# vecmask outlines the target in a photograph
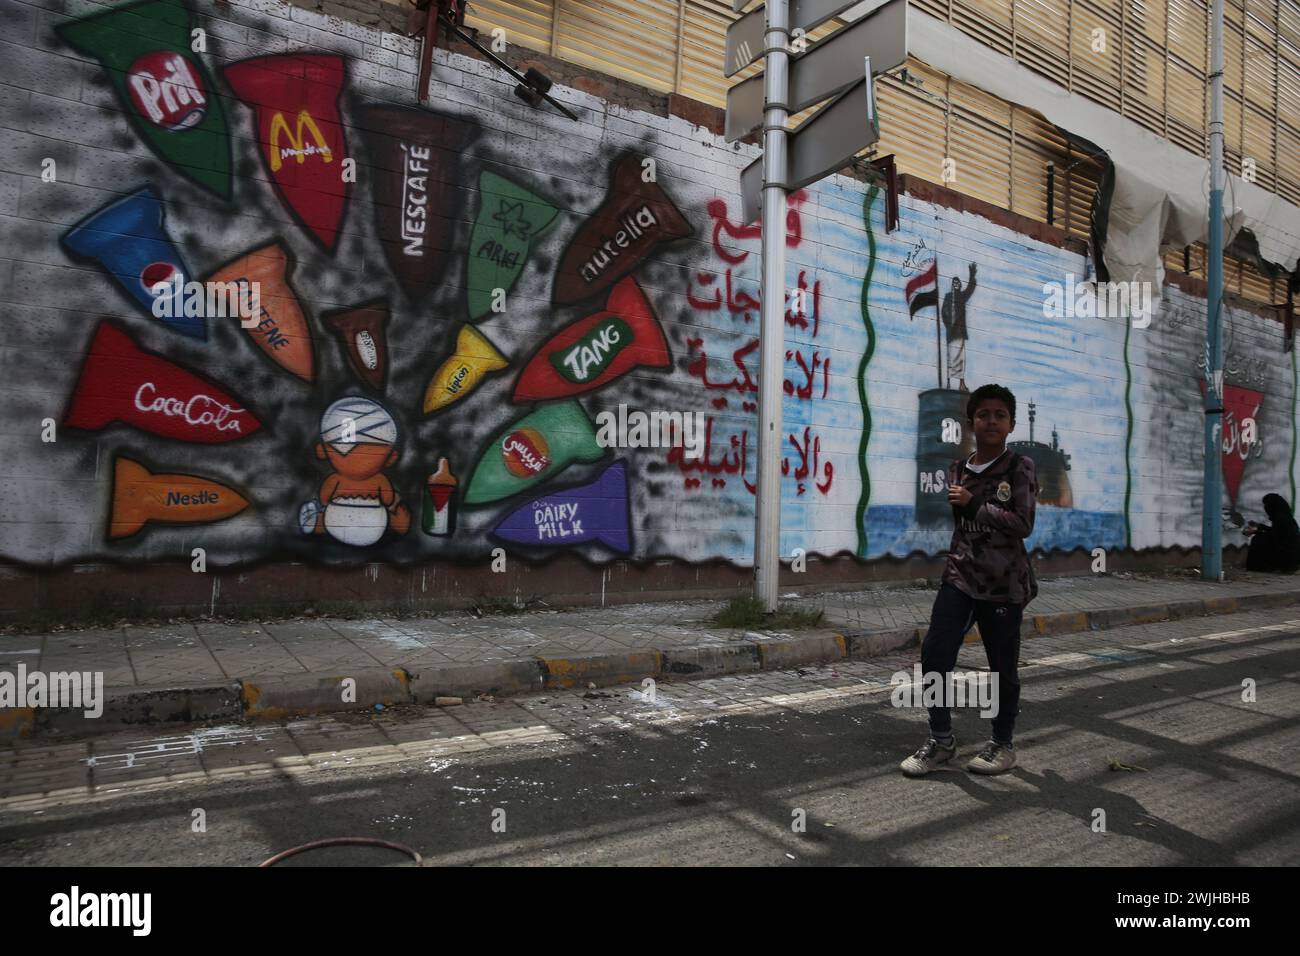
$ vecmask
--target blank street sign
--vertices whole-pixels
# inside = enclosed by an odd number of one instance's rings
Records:
[[[724,65],[724,76],[729,77],[743,69],[762,55],[766,23],[766,4],[755,9],[733,23],[727,30]],[[858,6],[865,8],[868,4],[858,0],[790,0],[790,29],[812,30],[851,7]],[[875,5],[879,6],[885,0],[875,0]]]
[[[860,79],[863,57],[870,57],[874,73],[885,72],[903,64],[907,56],[907,0],[892,0],[874,12],[818,42],[804,54],[792,60],[789,71],[788,110],[793,114],[843,90]],[[745,136],[761,123],[764,104],[764,74],[760,73],[734,86],[728,91],[725,130],[725,139],[729,142]]]
[[[846,166],[857,153],[878,141],[873,86],[868,75],[802,123],[789,135],[787,189],[794,191]],[[761,207],[762,157],[748,165],[741,174],[742,206],[745,223],[751,223],[759,217]]]

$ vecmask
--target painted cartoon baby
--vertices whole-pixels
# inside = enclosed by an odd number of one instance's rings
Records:
[[[377,543],[390,528],[395,534],[404,535],[409,529],[410,513],[382,470],[395,464],[399,457],[397,426],[392,416],[381,404],[365,398],[350,397],[336,401],[327,408],[322,417],[319,442],[316,446],[317,457],[329,462],[334,471],[322,483],[318,497],[303,504],[299,514],[300,530],[305,534],[328,534],[344,544],[363,547]]]

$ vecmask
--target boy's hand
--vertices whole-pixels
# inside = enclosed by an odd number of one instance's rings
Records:
[[[971,493],[965,488],[959,485],[949,485],[948,490],[948,499],[950,504],[960,507],[965,507],[972,499]]]

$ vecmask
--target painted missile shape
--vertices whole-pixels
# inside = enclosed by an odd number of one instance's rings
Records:
[[[147,523],[184,524],[205,524],[229,518],[243,511],[249,504],[248,500],[229,486],[207,478],[186,474],[154,473],[133,459],[118,457],[115,462],[108,538],[119,539],[137,534]]]

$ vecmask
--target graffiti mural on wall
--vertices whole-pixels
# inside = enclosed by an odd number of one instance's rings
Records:
[[[295,24],[233,4],[148,0],[70,20],[42,40],[54,56],[86,56],[107,70],[83,92],[98,110],[84,134],[110,164],[102,178],[114,191],[50,185],[48,229],[8,216],[0,240],[18,286],[51,290],[40,329],[10,328],[38,356],[66,340],[57,366],[35,370],[13,389],[24,415],[61,423],[57,445],[15,447],[15,474],[31,474],[6,520],[43,529],[5,540],[4,558],[46,566],[68,561],[185,559],[197,541],[214,567],[283,558],[324,563],[482,561],[498,546],[529,560],[569,551],[591,561],[669,559],[751,562],[756,477],[761,225],[740,223],[734,180],[673,159],[704,146],[645,113],[639,138],[585,130],[520,138],[486,119],[498,83],[473,87],[473,108],[446,97],[427,110],[327,43],[296,41]],[[782,550],[870,559],[943,552],[950,536],[946,465],[972,448],[964,405],[976,384],[1002,381],[1020,400],[1012,444],[1039,466],[1040,508],[1031,548],[1194,546],[1200,526],[1186,515],[1199,468],[1195,300],[1175,289],[1149,330],[1126,329],[1123,321],[1043,317],[1041,285],[1083,271],[1083,258],[974,216],[903,196],[902,229],[886,234],[879,190],[839,176],[788,198],[781,452]],[[1229,346],[1224,443],[1227,506],[1247,510],[1266,491],[1285,490],[1294,455],[1295,372],[1269,360],[1273,326],[1241,313]],[[671,429],[666,443],[594,424],[617,411],[620,423],[642,411],[702,424],[697,441]],[[231,295],[257,285],[259,308],[251,317],[179,293],[197,275]],[[252,28],[209,31],[207,48],[194,52],[189,31],[219,18]],[[53,250],[63,282],[24,253],[39,243]],[[56,519],[69,493],[84,501],[82,525]],[[1245,419],[1256,423],[1259,440],[1245,445]]]

